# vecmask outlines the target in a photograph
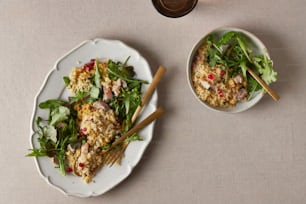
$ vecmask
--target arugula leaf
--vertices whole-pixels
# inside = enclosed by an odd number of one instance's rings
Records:
[[[228,44],[230,40],[232,40],[235,36],[236,38],[237,33],[233,31],[229,32],[228,32],[224,34],[218,42],[217,45],[220,46]]]
[[[135,141],[141,141],[144,139],[142,138],[137,134],[136,133],[134,134],[124,140],[128,142]]]
[[[41,149],[37,149],[33,148],[35,149],[29,149],[31,152],[25,156],[47,156],[46,151],[40,148]]]
[[[268,57],[264,55],[260,55],[262,56],[257,56],[253,58],[254,64],[256,67],[258,71],[261,75],[261,78],[268,84],[269,84],[276,81],[277,79],[277,72],[274,71],[272,67],[272,60],[268,59]]]
[[[244,54],[250,63],[252,63],[252,61],[249,55],[250,50],[246,47],[248,46],[246,45],[244,40],[243,40],[241,35],[238,35],[237,38],[238,43]]]
[[[78,102],[82,100],[86,100],[90,95],[89,93],[85,92],[77,91],[76,95],[74,96],[68,97],[70,104],[72,104]]]
[[[132,126],[131,119],[137,107],[141,102],[141,84],[137,83],[129,83],[127,89],[123,89],[120,94],[116,97],[113,97],[113,98],[110,103],[111,108],[113,109],[118,116],[119,120],[125,124],[124,129],[124,131],[128,131]],[[137,85],[137,86],[134,85],[138,84]]]
[[[146,81],[132,78],[134,75],[135,74],[134,69],[132,66],[125,66],[127,65],[120,63],[122,62],[115,62],[109,59],[107,67],[108,75],[111,80],[116,81],[119,77],[127,82],[134,82],[143,83],[147,83]]]
[[[100,89],[101,89],[101,76],[99,70],[98,64],[98,60],[96,58],[94,66],[95,67],[95,71],[94,78],[95,86]]]
[[[60,171],[60,172],[62,175],[66,175],[66,171],[65,160],[65,151],[66,150],[62,149],[61,150],[56,156],[57,161],[58,159],[58,163]]]
[[[78,127],[77,123],[75,119],[77,118],[77,115],[73,116],[72,117],[72,113],[71,115],[67,128],[65,131],[65,135],[70,135],[69,138],[69,142],[76,142],[78,139],[79,134]]]
[[[39,108],[44,109],[53,109],[66,104],[67,103],[61,100],[55,99],[51,99],[40,103],[39,106]]]
[[[134,71],[134,67],[132,66],[127,66],[128,60],[130,59],[130,55],[121,66],[121,70],[119,70],[123,73],[122,74],[130,78],[134,77],[136,73]]]
[[[63,78],[64,82],[66,86],[67,87],[70,83],[70,78],[66,76],[64,77]]]
[[[247,69],[248,69],[246,65],[246,61],[244,60],[240,62],[240,66],[242,73],[245,79],[246,77],[247,79]]]
[[[248,75],[248,80],[247,89],[249,93],[249,95],[248,100],[252,99],[255,93],[256,92],[262,89],[261,85],[250,75]]]
[[[37,132],[39,135],[42,135],[44,131],[42,126],[40,124],[42,123],[43,119],[41,117],[37,117],[35,121],[35,123],[38,129]]]

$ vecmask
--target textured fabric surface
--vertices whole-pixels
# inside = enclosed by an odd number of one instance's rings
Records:
[[[305,59],[306,47],[305,35],[306,31],[306,2],[302,0],[287,1],[283,0],[243,0],[200,0],[194,10],[186,16],[174,19],[162,16],[154,8],[150,0],[143,1],[135,0],[82,0],[0,0],[0,122],[1,126],[0,159],[2,166],[0,170],[0,203],[43,203],[47,204],[62,203],[70,204],[91,203],[155,203],[263,204],[306,203],[306,79]],[[139,164],[128,178],[112,190],[102,196],[86,199],[65,196],[60,192],[52,188],[40,177],[33,159],[25,157],[30,147],[30,122],[35,96],[39,90],[47,74],[58,58],[86,39],[91,39],[96,37],[121,40],[138,50],[148,61],[154,73],[160,64],[168,68],[167,74],[159,86],[159,103],[166,111],[165,115],[157,121],[153,140]],[[267,45],[279,76],[278,82],[271,86],[282,96],[279,102],[275,102],[267,95],[253,108],[245,112],[237,114],[226,114],[213,112],[200,105],[190,91],[187,81],[186,72],[187,57],[194,43],[211,30],[222,26],[233,26],[249,30],[259,37]]]

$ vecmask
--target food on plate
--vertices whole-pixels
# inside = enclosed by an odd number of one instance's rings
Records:
[[[103,166],[104,152],[108,150],[113,142],[131,129],[132,125],[131,119],[136,109],[141,102],[141,87],[146,81],[140,80],[135,78],[134,68],[127,64],[129,58],[124,62],[114,61],[110,59],[103,61],[97,59],[93,59],[88,63],[81,67],[77,67],[73,69],[69,76],[64,77],[66,88],[70,90],[72,94],[67,100],[55,99],[50,99],[39,104],[39,108],[49,110],[49,114],[48,118],[37,117],[36,121],[38,140],[40,147],[32,150],[27,156],[48,156],[52,158],[55,164],[63,175],[67,173],[73,173],[81,177],[87,183],[91,182],[99,169]],[[126,139],[127,141],[142,140],[137,133]]]
[[[253,70],[265,82],[269,84],[277,80],[277,72],[273,69],[272,62],[268,55],[265,54],[255,55],[251,49],[242,33],[234,31],[231,31],[224,34],[218,39],[214,36],[210,35],[206,38],[204,43],[198,49],[192,64],[191,71],[191,78],[194,90],[197,95],[201,100],[214,107],[234,107],[237,103],[250,100],[258,90],[263,90],[260,85],[247,71],[248,68]]]

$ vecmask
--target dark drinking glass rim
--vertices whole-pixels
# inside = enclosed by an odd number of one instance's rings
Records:
[[[157,11],[161,14],[167,17],[174,18],[176,18],[184,16],[191,12],[195,7],[197,5],[198,1],[199,0],[194,0],[194,1],[191,7],[185,10],[181,10],[183,11],[177,13],[173,12],[170,11],[161,6],[161,4],[159,2],[162,0],[152,0],[152,2]]]

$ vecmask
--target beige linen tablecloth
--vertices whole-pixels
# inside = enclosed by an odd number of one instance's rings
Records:
[[[94,203],[154,203],[259,204],[306,204],[306,59],[306,2],[302,0],[256,0],[200,0],[193,12],[181,18],[173,19],[162,16],[154,8],[150,0],[102,0],[58,0],[0,0],[0,122],[1,126],[0,163],[0,203],[42,203],[46,204],[63,203],[67,204]],[[30,122],[35,96],[49,71],[57,59],[84,40],[96,37],[121,40],[138,50],[148,61],[154,73],[161,64],[168,68],[167,74],[159,86],[159,104],[166,110],[166,114],[157,121],[153,140],[139,164],[128,178],[112,190],[102,196],[86,199],[66,196],[50,186],[42,179],[37,171],[33,158],[25,157],[30,147]],[[189,90],[186,74],[186,65],[188,54],[194,43],[211,30],[223,26],[232,26],[250,30],[266,44],[274,61],[274,66],[278,73],[278,81],[271,86],[282,96],[279,102],[275,102],[267,95],[254,107],[245,112],[237,114],[226,114],[213,112],[201,106]]]

